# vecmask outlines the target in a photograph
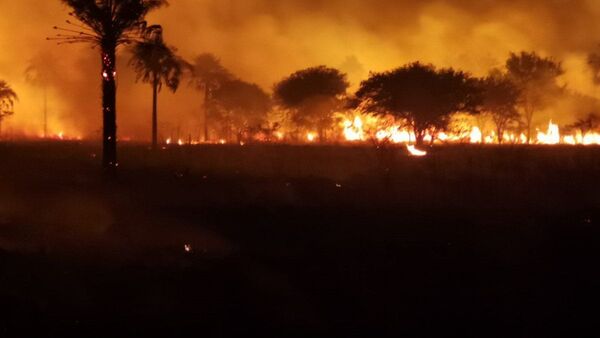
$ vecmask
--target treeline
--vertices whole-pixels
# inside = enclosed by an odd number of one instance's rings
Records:
[[[238,78],[222,66],[217,57],[203,53],[190,63],[177,55],[176,50],[164,41],[162,26],[147,24],[146,14],[167,4],[165,0],[145,1],[141,0],[113,1],[61,0],[73,11],[69,14],[79,22],[66,21],[67,27],[55,27],[58,35],[48,39],[63,43],[89,43],[99,48],[102,64],[103,166],[112,171],[118,166],[116,151],[117,136],[116,117],[116,55],[119,47],[125,45],[132,55],[130,65],[137,74],[137,79],[151,85],[153,102],[152,142],[155,149],[158,143],[158,94],[164,86],[175,92],[185,78],[200,90],[204,104],[204,123],[203,140],[208,141],[218,139],[252,140],[299,139],[308,132],[315,132],[320,141],[332,140],[336,114],[352,111],[394,118],[399,123],[413,131],[418,143],[422,143],[425,135],[435,135],[449,128],[453,115],[460,113],[489,118],[495,126],[498,142],[502,142],[504,133],[508,131],[526,135],[528,142],[532,139],[536,115],[556,102],[557,97],[572,95],[558,80],[565,73],[559,61],[530,52],[511,54],[503,67],[492,70],[485,78],[477,78],[466,72],[451,68],[438,68],[432,65],[415,62],[388,71],[371,73],[360,85],[356,92],[350,94],[347,76],[339,70],[324,66],[313,67],[297,71],[273,85],[272,94],[255,84]],[[0,82],[0,122],[12,113],[16,95],[7,83]],[[597,101],[589,113],[571,127],[584,133],[598,128],[598,117],[594,112]],[[588,63],[594,71],[596,81],[600,84],[600,56],[592,55]]]
[[[369,78],[361,82],[358,90],[351,94],[346,74],[337,69],[321,66],[304,69],[290,74],[274,85],[271,96],[257,85],[238,79],[225,69],[213,55],[203,54],[192,66],[192,72],[205,92],[206,114],[213,123],[214,138],[241,141],[249,141],[256,138],[263,140],[273,140],[284,134],[291,140],[301,140],[307,132],[316,132],[319,141],[327,141],[337,137],[335,118],[341,113],[354,111],[393,118],[399,123],[413,132],[418,143],[422,143],[425,136],[449,131],[452,118],[455,114],[461,113],[489,119],[493,123],[498,143],[503,143],[503,135],[508,132],[525,135],[528,143],[533,140],[536,115],[553,105],[558,97],[572,95],[565,86],[559,83],[559,79],[564,73],[561,63],[551,58],[541,56],[534,52],[511,53],[503,67],[491,70],[485,78],[478,78],[462,71],[451,68],[438,68],[433,65],[417,62],[408,64],[389,71],[370,74]],[[600,119],[594,110],[568,128],[580,130],[584,134],[598,128]],[[206,130],[205,139],[210,139]],[[590,57],[590,65],[595,60]]]

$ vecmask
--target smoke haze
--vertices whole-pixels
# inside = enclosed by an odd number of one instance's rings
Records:
[[[520,0],[508,1],[490,0],[422,1],[390,0],[171,0],[171,5],[152,14],[148,21],[164,25],[167,43],[178,48],[180,55],[189,60],[203,52],[211,52],[218,56],[226,67],[242,79],[257,83],[269,92],[274,82],[296,70],[321,64],[339,68],[348,73],[353,88],[372,71],[383,71],[416,60],[463,69],[477,75],[485,75],[490,68],[502,66],[511,51],[533,50],[561,61],[566,71],[560,82],[582,95],[597,96],[598,89],[594,85],[586,61],[587,55],[597,49],[600,42],[600,2],[593,0]],[[26,80],[25,70],[32,65],[47,75],[47,92],[51,133],[63,132],[84,137],[96,136],[100,127],[100,88],[98,52],[85,45],[59,46],[44,39],[54,34],[52,27],[65,22],[68,10],[57,0],[0,0],[0,78],[9,82],[20,96],[15,115],[7,120],[5,127],[13,133],[41,135],[44,86]],[[119,60],[119,133],[121,137],[149,138],[151,91],[148,85],[134,82],[135,77],[127,66],[129,55],[122,48]],[[176,95],[164,90],[160,97],[160,126],[163,136],[196,134],[200,132],[202,96],[184,81]],[[582,112],[575,99],[573,104],[562,103],[545,114],[567,124]]]

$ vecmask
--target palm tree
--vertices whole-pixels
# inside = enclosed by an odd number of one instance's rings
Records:
[[[157,105],[158,93],[161,91],[163,83],[173,92],[177,90],[179,86],[182,73],[183,60],[176,55],[174,48],[170,48],[164,42],[161,28],[154,31],[142,41],[136,43],[132,49],[132,57],[129,63],[137,73],[137,81],[141,80],[142,82],[151,84],[153,92],[152,123],[152,149],[156,150],[158,144],[157,109]]]
[[[14,102],[18,99],[17,95],[8,84],[4,81],[0,80],[0,136],[2,129],[2,123],[5,118],[13,114]]]
[[[194,83],[198,89],[204,92],[204,141],[208,141],[209,139],[208,117],[214,92],[224,83],[234,78],[229,71],[223,67],[219,59],[213,55],[208,53],[199,55],[191,66],[191,70]]]
[[[103,124],[103,166],[107,171],[114,172],[118,165],[117,158],[116,91],[116,55],[117,49],[120,45],[130,43],[141,39],[143,33],[158,26],[152,26],[148,27],[144,19],[150,11],[167,4],[167,0],[60,0],[72,9],[71,16],[77,19],[79,23],[66,21],[70,28],[54,27],[61,32],[52,40],[57,40],[61,43],[89,43],[99,47],[101,54],[101,61]]]

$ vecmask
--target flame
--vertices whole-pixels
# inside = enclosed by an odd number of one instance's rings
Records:
[[[306,137],[309,143],[310,142],[314,142],[316,139],[316,134],[311,132],[309,132]]]
[[[166,144],[169,145],[172,143],[172,139],[170,138],[169,137],[166,141]]]
[[[414,145],[407,145],[407,149],[410,155],[416,157],[423,157],[427,155],[427,153],[428,152],[417,149]]]
[[[344,121],[344,136],[347,141],[364,141],[365,139],[364,137],[363,122],[360,116],[356,116],[354,121]]]
[[[546,133],[539,131],[537,137],[537,143],[542,144],[550,145],[554,145],[559,144],[561,139],[559,126],[551,121],[549,123],[548,130]]]
[[[482,143],[483,137],[483,135],[479,127],[475,126],[474,126],[470,134],[470,143],[476,144],[478,143]]]

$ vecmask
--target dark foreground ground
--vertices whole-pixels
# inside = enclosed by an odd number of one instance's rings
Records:
[[[264,337],[392,337],[438,336],[473,337],[598,336],[599,304],[596,294],[600,283],[600,148],[508,148],[454,147],[433,149],[428,158],[409,158],[402,149],[376,150],[372,148],[260,146],[240,147],[170,148],[153,157],[144,147],[126,146],[121,150],[121,169],[116,181],[105,180],[98,169],[98,148],[79,144],[0,144],[0,337],[138,337],[161,336],[219,337],[260,335]]]

